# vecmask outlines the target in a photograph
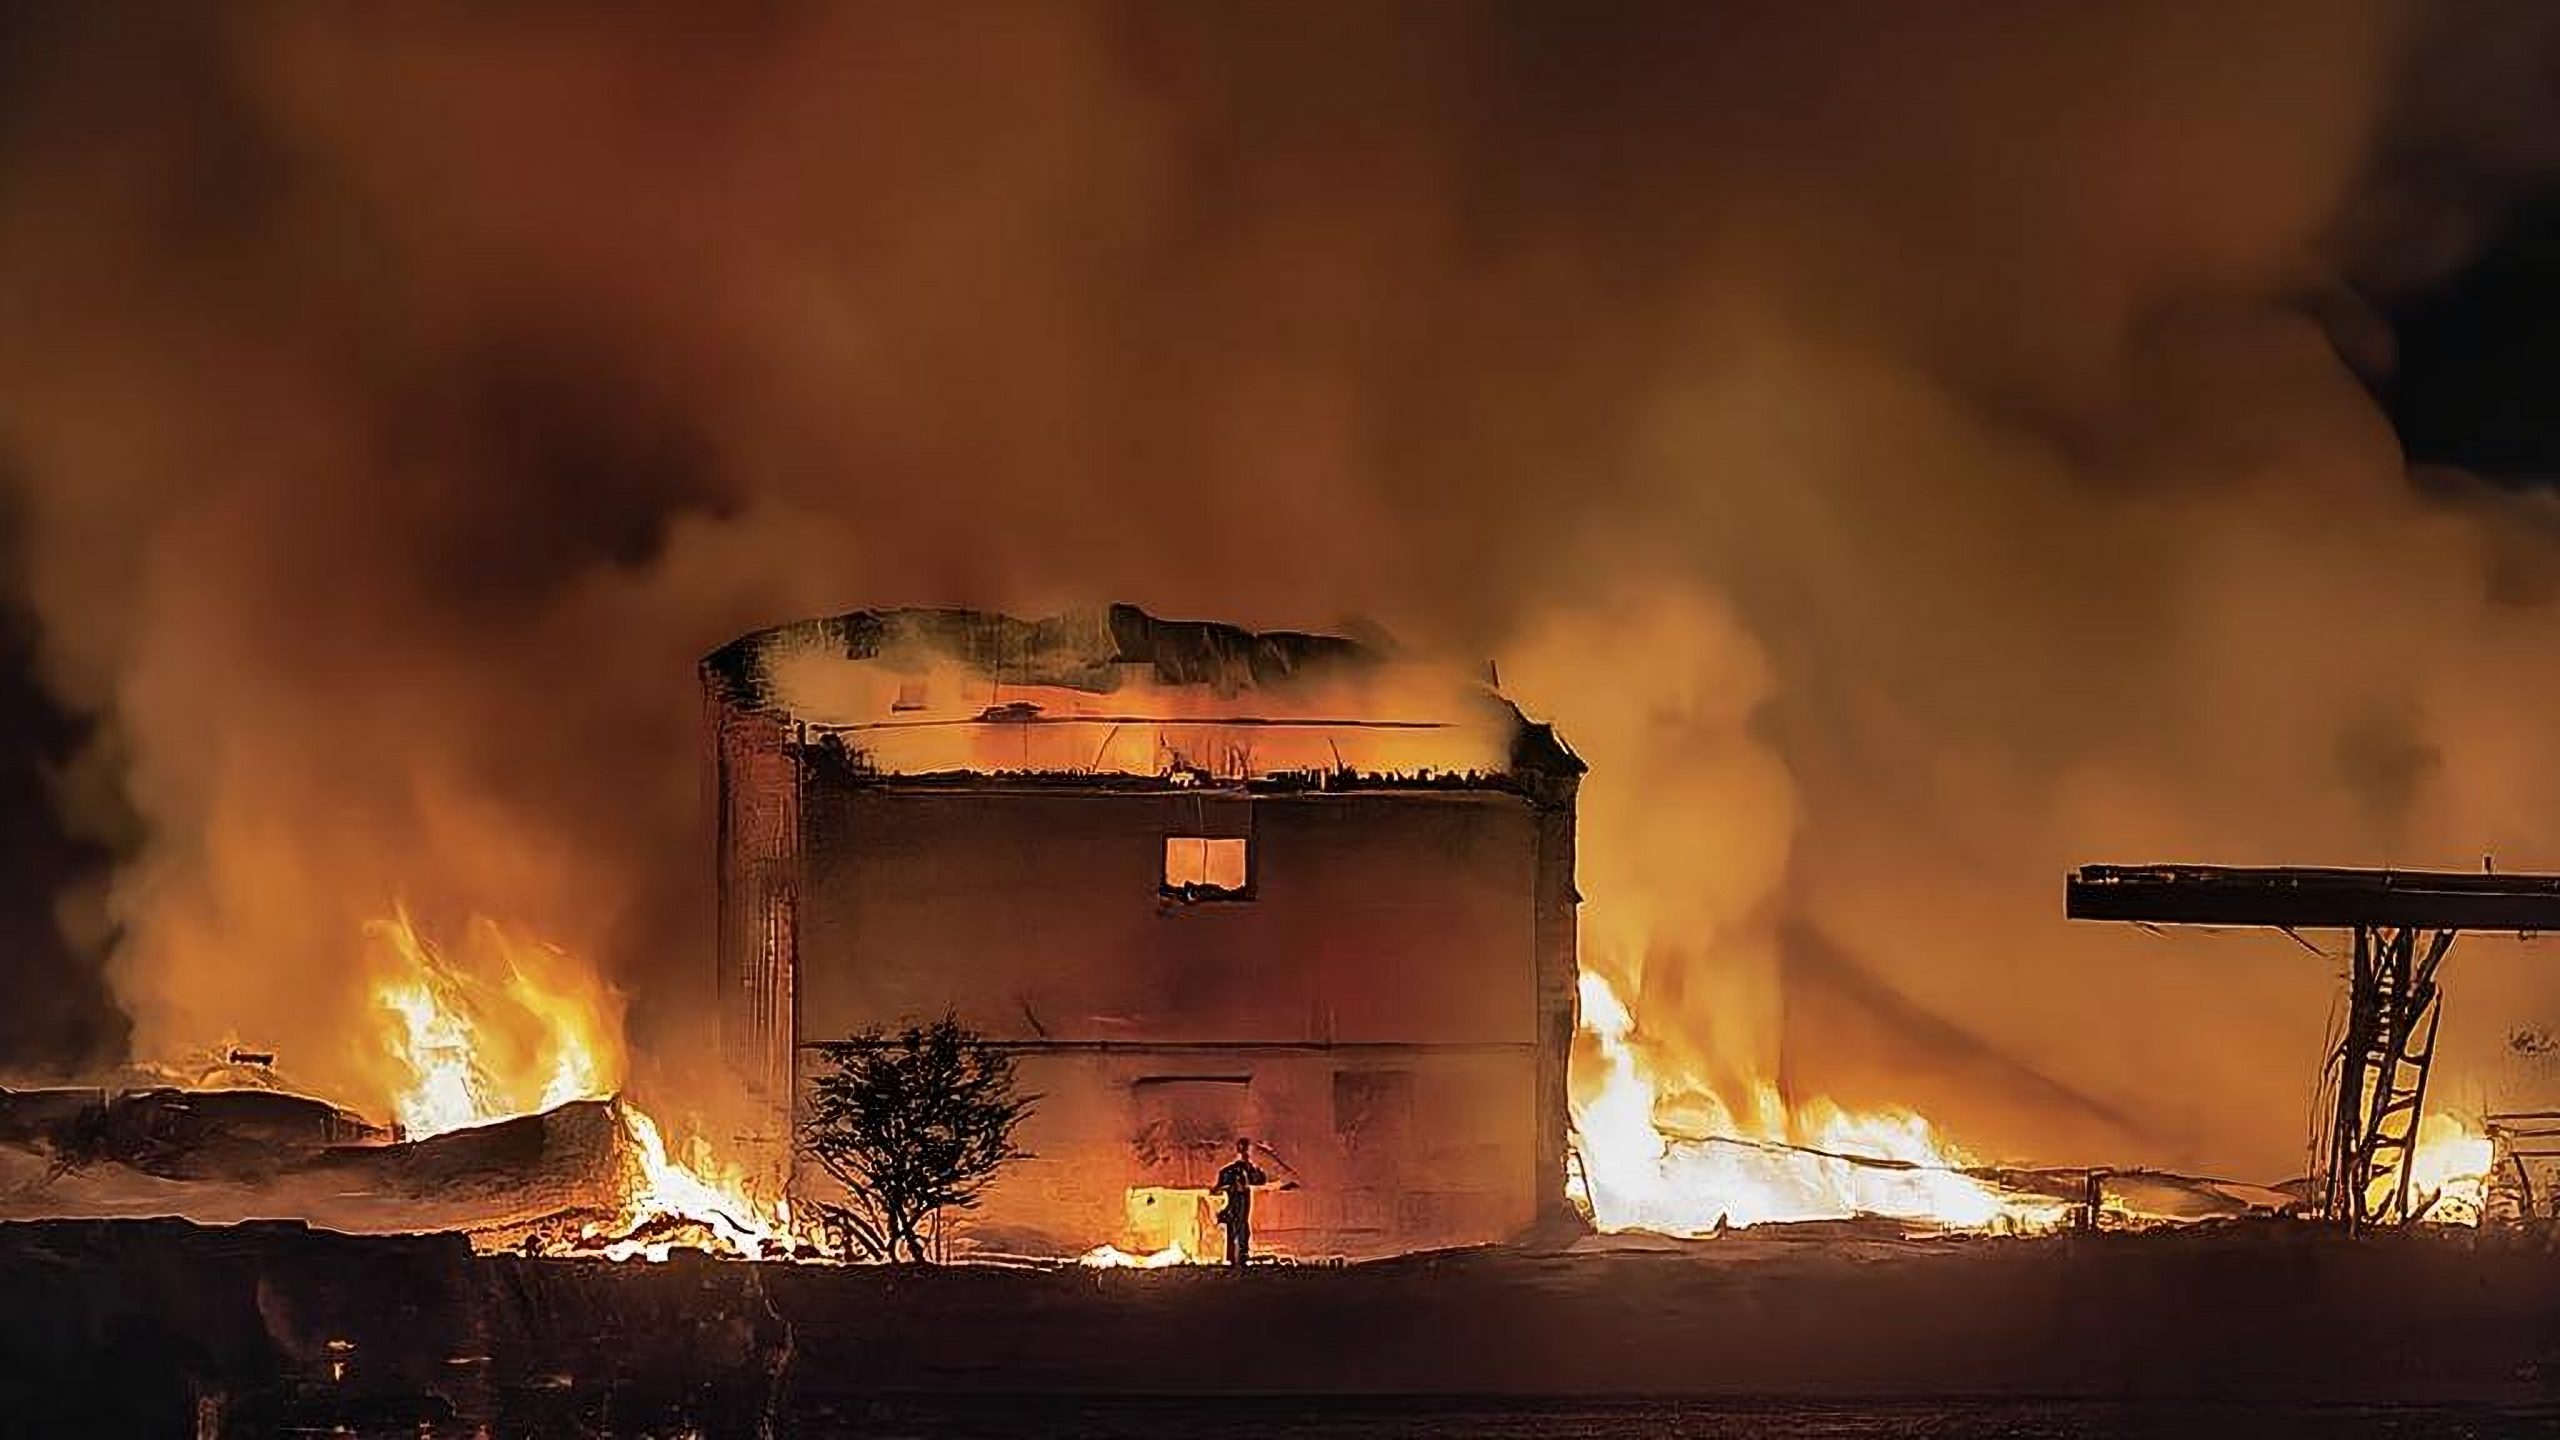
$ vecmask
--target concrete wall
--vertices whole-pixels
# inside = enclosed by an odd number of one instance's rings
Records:
[[[715,975],[722,1054],[738,1088],[736,1107],[705,1107],[723,1118],[729,1133],[724,1148],[766,1183],[778,1182],[788,1169],[795,1055],[790,991],[799,864],[799,765],[794,726],[768,713],[735,709],[713,696],[708,705],[708,769],[713,798],[717,916]]]
[[[988,1036],[1010,1040],[1534,1042],[1535,820],[1526,802],[1498,792],[1389,791],[1254,797],[1189,793],[812,786],[806,801],[797,996],[802,1039],[832,1038],[871,1024],[956,1010]],[[1159,895],[1167,835],[1207,831],[1248,834],[1251,900],[1186,904]]]
[[[1073,1253],[1105,1241],[1144,1254],[1178,1242],[1196,1256],[1216,1256],[1221,1244],[1206,1189],[1242,1133],[1276,1148],[1288,1166],[1256,1157],[1273,1180],[1297,1185],[1261,1191],[1255,1205],[1256,1249],[1300,1256],[1368,1256],[1505,1238],[1526,1229],[1536,1217],[1533,1066],[1526,1056],[1494,1052],[1322,1053],[1032,1053],[1019,1063],[1023,1088],[1044,1097],[1019,1136],[1031,1155],[1007,1168],[978,1211],[954,1225],[970,1246],[1013,1253]]]
[[[1274,794],[985,781],[954,785],[855,780],[813,767],[802,785],[793,992],[802,1043],[953,1011],[982,1033],[1022,1047],[1024,1086],[1046,1097],[1021,1138],[1037,1155],[1007,1174],[968,1225],[971,1240],[996,1248],[1074,1252],[1101,1242],[1152,1246],[1191,1227],[1162,1213],[1192,1203],[1241,1132],[1274,1145],[1305,1183],[1257,1207],[1258,1229],[1275,1249],[1306,1254],[1364,1254],[1501,1239],[1530,1225],[1561,1187],[1562,1047],[1570,1033],[1570,817],[1565,811],[1559,864],[1555,815],[1508,791],[1410,788]],[[1251,898],[1190,903],[1160,894],[1165,838],[1179,833],[1247,836]],[[1553,947],[1564,914],[1562,980]]]

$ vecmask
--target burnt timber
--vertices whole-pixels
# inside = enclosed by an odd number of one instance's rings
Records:
[[[2332,1116],[2321,1159],[2322,1211],[2351,1232],[2418,1219],[2431,1198],[2413,1194],[2413,1157],[2441,1015],[2438,971],[2457,934],[2468,929],[2526,934],[2560,927],[2560,876],[2298,867],[2170,865],[2083,867],[2066,882],[2066,913],[2070,918],[2150,924],[2347,930],[2352,935],[2348,1016],[2323,1078]]]

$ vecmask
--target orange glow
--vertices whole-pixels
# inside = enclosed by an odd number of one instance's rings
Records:
[[[376,954],[375,1004],[381,1018],[382,1060],[395,1118],[408,1137],[421,1138],[610,1094],[619,1085],[623,1063],[619,1002],[592,973],[556,948],[515,936],[487,918],[472,921],[459,948],[450,951],[420,933],[403,907],[366,928]]]
[[[1156,776],[1185,770],[1225,778],[1344,768],[1371,773],[1498,771],[1507,765],[1512,722],[1475,677],[1457,668],[1416,661],[1393,662],[1231,695],[1208,686],[1162,682],[1148,665],[1126,665],[1103,691],[1002,681],[970,664],[920,647],[848,664],[839,649],[778,643],[759,661],[778,707],[815,731],[832,732],[883,773],[1075,771]]]
[[[1208,838],[1192,836],[1175,836],[1166,838],[1164,883],[1171,887],[1203,887],[1232,891],[1243,890],[1247,875],[1247,842],[1240,838]]]
[[[1079,1257],[1078,1264],[1089,1268],[1106,1269],[1156,1269],[1198,1263],[1179,1243],[1154,1252],[1141,1254],[1125,1251],[1113,1245],[1105,1244],[1088,1251]]]
[[[1682,1136],[1666,1133],[1658,1119],[1666,1087],[1636,1039],[1634,1019],[1605,979],[1587,971],[1581,978],[1582,1028],[1596,1040],[1604,1073],[1575,1113],[1582,1173],[1576,1192],[1603,1231],[1643,1230],[1686,1237],[1770,1222],[1885,1216],[1959,1230],[2038,1231],[2061,1227],[2072,1213],[2068,1202],[2009,1193],[1963,1172],[1973,1163],[1963,1152],[1936,1136],[1926,1119],[1906,1111],[1848,1112],[1822,1099],[1790,1110],[1773,1085],[1763,1080],[1740,1111],[1703,1089],[1679,1094],[1683,1117],[1704,1116]]]
[[[627,1198],[617,1228],[588,1227],[586,1234],[596,1253],[613,1260],[643,1259],[662,1263],[675,1248],[699,1249],[743,1259],[779,1258],[794,1244],[787,1201],[762,1202],[753,1196],[740,1169],[720,1163],[699,1135],[688,1138],[685,1162],[673,1160],[656,1123],[642,1111],[627,1104],[619,1107],[630,1154]]]
[[[2421,1220],[2427,1223],[2477,1227],[2481,1222],[2486,1202],[2487,1177],[2494,1164],[2494,1144],[2480,1128],[2454,1114],[2440,1112],[2423,1117],[2410,1163],[2411,1207],[2427,1206]]]
[[[366,928],[378,954],[374,996],[380,1016],[381,1057],[401,1131],[412,1140],[613,1095],[623,1080],[624,1054],[619,1001],[592,971],[557,948],[522,939],[486,918],[473,921],[459,950],[448,950],[420,932],[403,907]],[[696,1248],[744,1258],[761,1258],[791,1248],[787,1202],[758,1200],[737,1167],[722,1164],[699,1135],[688,1137],[681,1161],[673,1156],[656,1121],[634,1105],[617,1103],[626,1157],[614,1221],[584,1226],[580,1249],[614,1259],[664,1260],[674,1248]]]

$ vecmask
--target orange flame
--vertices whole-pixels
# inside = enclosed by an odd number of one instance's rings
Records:
[[[1595,1038],[1604,1069],[1598,1085],[1577,1109],[1580,1198],[1602,1230],[1694,1235],[1770,1222],[1883,1216],[1966,1230],[2034,1231],[2057,1228],[2070,1217],[2067,1202],[2009,1193],[1965,1173],[1971,1158],[1937,1137],[1924,1117],[1905,1111],[1849,1112],[1821,1099],[1790,1112],[1774,1086],[1762,1081],[1741,1113],[1709,1094],[1682,1097],[1706,1113],[1701,1135],[1667,1134],[1656,1119],[1662,1088],[1635,1040],[1633,1017],[1604,978],[1586,971],[1581,979],[1582,1028]]]
[[[483,917],[471,922],[460,951],[451,953],[420,933],[402,906],[366,929],[388,962],[375,987],[393,1114],[406,1134],[416,1139],[607,1095],[621,1082],[620,1005],[596,977],[557,948],[522,939]]]
[[[689,1137],[686,1163],[673,1161],[657,1124],[640,1109],[624,1105],[621,1114],[632,1157],[629,1193],[617,1233],[590,1229],[588,1237],[606,1259],[664,1261],[679,1245],[746,1259],[775,1258],[789,1253],[795,1246],[787,1200],[764,1203],[753,1196],[740,1170],[720,1163],[700,1136]],[[687,1235],[683,1240],[642,1236],[676,1230]]]
[[[2428,1223],[2477,1227],[2486,1209],[2488,1176],[2495,1162],[2495,1142],[2462,1117],[2441,1112],[2425,1116],[2417,1131],[2410,1163],[2412,1206],[2428,1204],[2422,1219]]]
[[[404,907],[367,928],[383,957],[373,996],[384,1019],[380,1037],[394,1115],[408,1138],[421,1138],[612,1095],[621,1084],[624,1056],[619,1001],[593,973],[558,948],[524,940],[484,917],[471,923],[460,951],[451,953],[418,931]],[[720,1163],[700,1135],[688,1137],[683,1161],[674,1159],[655,1119],[625,1101],[618,1105],[627,1158],[616,1222],[584,1227],[586,1247],[609,1258],[664,1260],[674,1247],[698,1248],[759,1259],[792,1248],[787,1202],[755,1199],[741,1169]]]

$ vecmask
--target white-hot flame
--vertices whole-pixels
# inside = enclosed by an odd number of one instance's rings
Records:
[[[631,1153],[630,1193],[616,1232],[589,1231],[598,1253],[609,1259],[664,1261],[675,1247],[705,1249],[746,1259],[774,1258],[794,1248],[787,1201],[762,1202],[753,1197],[739,1170],[721,1165],[698,1135],[689,1140],[687,1162],[673,1160],[657,1124],[643,1112],[626,1104],[619,1108]],[[692,1231],[688,1239],[646,1238],[675,1227]]]
[[[2067,1202],[2012,1194],[1965,1173],[1971,1159],[1936,1136],[1924,1118],[1906,1111],[1850,1112],[1821,1100],[1790,1111],[1772,1084],[1756,1086],[1743,1113],[1709,1096],[1684,1097],[1684,1114],[1703,1113],[1704,1123],[1691,1135],[1669,1135],[1658,1122],[1659,1087],[1637,1042],[1634,1017],[1604,977],[1585,971],[1580,982],[1582,1026],[1595,1039],[1604,1069],[1575,1114],[1581,1169],[1579,1192],[1601,1230],[1694,1235],[1770,1222],[1884,1216],[1958,1229],[2040,1230],[2064,1224],[2071,1210]]]
[[[375,1003],[387,1020],[383,1036],[393,1113],[407,1136],[422,1138],[611,1094],[620,1079],[620,1012],[612,994],[588,970],[554,947],[520,939],[486,918],[473,921],[459,950],[451,952],[424,936],[402,908],[367,928],[378,952]]]
[[[410,1075],[409,1083],[394,1099],[398,1124],[411,1137],[427,1137],[497,1119],[485,1077],[476,1069],[468,1028],[457,1011],[440,1002],[430,981],[424,977],[385,984],[376,993],[378,1004],[398,1019],[399,1028],[392,1037],[392,1056]]]
[[[1194,1263],[1193,1259],[1179,1243],[1151,1253],[1138,1254],[1123,1250],[1114,1245],[1104,1244],[1086,1252],[1078,1258],[1078,1263],[1085,1267],[1101,1269],[1157,1269]]]
[[[2494,1164],[2495,1146],[2491,1139],[2454,1114],[2438,1112],[2422,1118],[2409,1164],[2412,1208],[2433,1199],[2421,1218],[2430,1223],[2472,1226],[2480,1225],[2486,1206],[2487,1179]]]
[[[423,1138],[612,1095],[621,1083],[620,1011],[609,989],[562,951],[516,938],[492,921],[475,920],[459,953],[450,953],[421,933],[402,908],[367,931],[385,957],[374,994],[387,1022],[383,1035],[395,1116],[410,1139]],[[682,1161],[674,1157],[656,1121],[626,1101],[617,1103],[625,1161],[616,1220],[584,1227],[581,1248],[609,1258],[663,1260],[676,1248],[698,1248],[746,1258],[763,1258],[793,1249],[787,1202],[758,1200],[739,1169],[721,1164],[700,1135],[688,1137]]]

